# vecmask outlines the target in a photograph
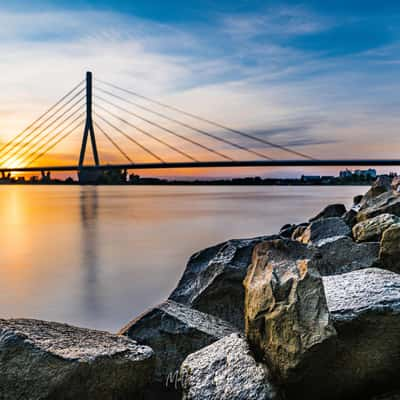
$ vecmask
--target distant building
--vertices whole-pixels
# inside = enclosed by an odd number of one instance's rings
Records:
[[[335,177],[333,176],[321,176],[321,183],[323,184],[327,184],[334,183],[335,181]]]
[[[359,170],[359,169],[352,171],[348,169],[341,171],[340,172],[339,176],[344,179],[359,178],[368,180],[369,179],[375,179],[377,176],[377,171],[374,169],[370,168],[367,170]]]
[[[302,182],[309,183],[317,183],[321,181],[321,176],[317,176],[311,175],[312,176],[302,175],[301,180]]]
[[[353,174],[351,170],[347,169],[343,171],[340,171],[340,175],[339,173],[340,178],[348,178],[352,177]]]

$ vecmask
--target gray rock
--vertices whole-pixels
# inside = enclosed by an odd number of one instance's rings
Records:
[[[392,181],[391,184],[391,186],[392,190],[397,191],[398,191],[400,184],[400,176],[395,176]]]
[[[254,360],[246,340],[237,334],[232,334],[197,352],[188,356],[183,363],[180,372],[183,389],[183,400],[268,400],[277,399],[277,392],[269,380],[269,373],[267,368],[264,364],[258,363]]]
[[[309,222],[313,222],[319,219],[334,217],[342,217],[346,212],[346,207],[342,204],[331,204],[333,205],[329,205],[326,207],[319,213],[314,217],[309,220]]]
[[[328,275],[340,274],[356,270],[374,267],[379,264],[379,243],[375,242],[361,243],[355,243],[352,239],[347,236],[338,236],[319,241],[315,247],[317,251],[316,256],[320,257],[320,261],[318,264],[319,271],[323,276]]]
[[[214,315],[231,323],[240,329],[244,328],[243,309],[244,290],[242,283],[250,263],[253,249],[256,244],[264,240],[279,236],[270,236],[251,239],[232,240],[201,251],[192,256],[177,287],[170,296],[171,300],[184,304],[208,314]]]
[[[357,223],[357,211],[354,209],[349,209],[342,217],[343,221],[351,228]]]
[[[331,320],[337,333],[337,335],[327,348],[322,351],[317,350],[311,355],[316,358],[322,358],[326,361],[324,368],[305,370],[300,366],[298,373],[299,381],[287,383],[286,390],[289,398],[326,399],[340,399],[369,398],[374,395],[392,390],[399,387],[400,369],[400,275],[382,269],[372,268],[343,274],[323,277],[323,281]]]
[[[121,399],[142,398],[145,386],[150,383],[153,372],[154,357],[151,348],[142,346],[127,338],[103,332],[80,328],[58,323],[24,319],[3,320],[0,323],[0,396],[1,400],[76,399]]]
[[[382,239],[380,245],[380,250],[379,257],[383,267],[398,273],[400,273],[400,223],[391,225],[383,234]]]
[[[369,201],[364,202],[361,207],[357,215],[357,221],[363,221],[369,219],[381,214],[392,214],[400,217],[400,193],[389,191],[390,192],[385,192]]]
[[[308,224],[299,224],[294,230],[291,236],[291,239],[294,240],[298,240],[303,234],[307,228],[308,226]]]
[[[384,394],[377,396],[376,396],[369,400],[400,400],[400,391],[395,391],[397,392],[393,392]]]
[[[362,200],[364,196],[362,195],[357,195],[353,197],[353,206],[356,206],[361,203]]]
[[[309,225],[298,240],[305,244],[317,244],[318,241],[337,236],[351,236],[351,230],[347,224],[341,218],[335,217],[330,218],[319,219]]]
[[[206,314],[170,300],[169,300],[150,310],[131,322],[119,332],[141,343],[149,346],[154,350],[156,358],[155,383],[165,386],[168,379],[172,377],[179,368],[186,356],[238,330],[231,325],[216,317]]]
[[[379,176],[375,181],[371,186],[371,187],[368,191],[363,197],[360,203],[363,204],[367,204],[374,200],[374,199],[382,194],[387,192],[391,192],[392,188],[392,180],[393,179],[388,176]]]
[[[354,239],[358,242],[376,241],[380,241],[382,236],[383,232],[393,224],[400,222],[400,218],[394,215],[385,213],[369,219],[360,222],[355,225],[352,230]]]
[[[290,238],[297,227],[297,225],[291,224],[286,224],[281,228],[279,232],[279,236],[287,238]]]
[[[296,241],[282,240],[264,241],[255,247],[252,262],[250,266],[244,283],[245,289],[245,328],[246,336],[259,359],[263,359],[271,369],[272,373],[281,381],[285,382],[298,379],[297,368],[308,360],[307,367],[302,367],[308,370],[314,370],[320,367],[319,359],[309,357],[310,353],[321,346],[336,334],[329,317],[322,280],[315,259],[309,257],[310,253],[307,247]]]

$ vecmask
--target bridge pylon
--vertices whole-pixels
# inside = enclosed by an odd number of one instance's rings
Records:
[[[100,165],[93,122],[93,74],[89,70],[86,74],[86,120],[82,140],[82,142],[79,159],[78,170],[79,181],[82,183],[96,183],[102,173],[98,170],[85,170],[84,163],[88,138],[90,135],[90,139],[95,167]]]

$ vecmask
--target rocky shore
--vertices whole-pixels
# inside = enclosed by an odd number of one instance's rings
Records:
[[[0,400],[28,399],[106,399],[263,400],[399,400],[400,394],[400,180],[380,177],[364,195],[354,198],[354,205],[348,210],[341,204],[330,205],[308,221],[298,225],[287,224],[275,235],[246,239],[231,240],[201,251],[191,257],[177,287],[166,301],[132,320],[116,334],[74,327],[60,323],[23,319],[0,320]]]

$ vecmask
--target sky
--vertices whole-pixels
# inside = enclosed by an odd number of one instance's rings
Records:
[[[67,1],[16,0],[0,4],[0,141],[5,143],[20,131],[83,78],[86,71],[91,70],[97,78],[154,98],[196,114],[318,158],[397,158],[400,150],[399,122],[400,88],[400,3],[396,1],[321,1],[191,0],[147,1],[73,0]],[[235,175],[292,176],[301,173],[336,172],[332,170],[243,170],[170,171],[162,174],[182,175],[221,176]],[[39,162],[44,163],[76,163],[82,134],[78,130]],[[132,122],[201,159],[212,158],[204,149],[195,148],[133,118]],[[150,161],[150,157],[108,127],[109,132],[135,161]],[[275,158],[291,158],[290,154],[271,149],[262,144],[233,137],[234,141]],[[105,162],[123,161],[120,154],[112,149],[106,139],[97,133],[101,160]],[[172,161],[181,158],[132,130],[128,132]],[[202,129],[230,140],[233,135],[209,125],[185,119]],[[225,144],[217,143],[219,149],[234,158],[250,158],[246,154]],[[171,128],[191,137],[192,132],[167,124]],[[116,120],[117,127],[129,130]],[[214,146],[215,142],[205,140],[205,144]]]

